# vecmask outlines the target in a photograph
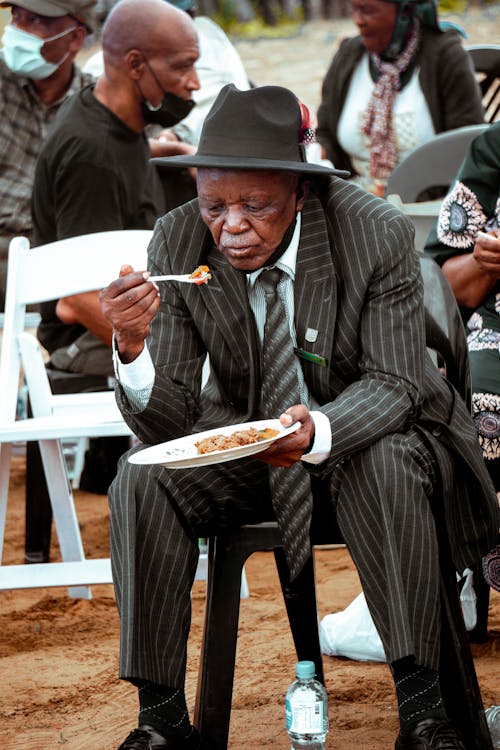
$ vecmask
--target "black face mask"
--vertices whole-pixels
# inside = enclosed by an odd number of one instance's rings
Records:
[[[194,100],[185,100],[171,93],[165,91],[154,71],[147,60],[145,58],[145,62],[150,72],[164,95],[160,104],[155,107],[143,97],[141,104],[142,113],[144,119],[147,124],[156,124],[166,128],[172,127],[181,121],[188,115],[195,105]]]
[[[186,100],[170,93],[165,93],[161,103],[158,108],[152,110],[150,105],[144,98],[141,103],[142,114],[146,123],[151,124],[157,124],[165,128],[171,127],[175,125],[185,118],[191,111],[195,105],[194,100]]]

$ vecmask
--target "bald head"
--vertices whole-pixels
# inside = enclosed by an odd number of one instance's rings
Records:
[[[198,38],[193,20],[184,12],[176,8],[164,0],[120,0],[109,15],[103,30],[102,43],[104,62],[104,72],[95,85],[94,96],[132,129],[136,132],[142,131],[146,123],[154,121],[151,113],[160,110],[168,93],[170,108],[176,108],[175,114],[159,114],[158,124],[178,122],[187,110],[184,104],[179,110],[178,99],[192,103],[193,92],[200,88],[195,65],[199,55]]]
[[[116,67],[127,53],[133,49],[138,49],[148,56],[159,54],[168,55],[173,50],[177,50],[184,45],[192,44],[197,37],[195,26],[188,14],[178,9],[164,0],[120,0],[111,11],[103,29],[102,38],[102,45],[105,64]]]

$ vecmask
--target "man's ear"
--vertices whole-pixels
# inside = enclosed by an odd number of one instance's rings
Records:
[[[137,49],[132,49],[127,52],[124,58],[125,64],[130,76],[135,80],[137,80],[141,78],[143,74],[145,65],[145,59],[143,53]]]
[[[69,48],[70,52],[75,54],[79,52],[84,44],[87,34],[87,30],[83,25],[79,24],[76,28],[71,31],[70,44]]]
[[[297,193],[297,199],[296,210],[297,212],[301,211],[305,203],[309,193],[311,182],[306,180],[303,180],[299,182]]]

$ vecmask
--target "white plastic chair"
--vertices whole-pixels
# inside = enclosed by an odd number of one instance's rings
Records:
[[[429,233],[439,215],[442,199],[436,200],[417,202],[419,196],[422,192],[438,186],[449,188],[465,156],[469,144],[489,126],[485,123],[451,130],[438,134],[431,140],[414,149],[394,170],[388,180],[385,192],[386,199],[395,205],[412,220],[415,227],[415,247],[418,252],[422,252]]]
[[[488,124],[484,123],[455,129],[438,134],[429,141],[415,148],[393,171],[388,180],[385,192],[386,196],[398,194],[404,204],[416,202],[422,192],[436,186],[449,186],[453,180],[471,142],[487,128]]]
[[[442,204],[442,200],[411,203],[403,203],[398,194],[387,195],[387,200],[394,205],[411,219],[415,229],[415,238],[414,242],[416,251],[422,253],[429,234],[438,216]]]
[[[62,448],[62,441],[66,439],[131,435],[131,430],[121,417],[112,391],[56,395],[52,394],[42,352],[35,336],[25,331],[27,319],[26,306],[61,297],[102,288],[117,276],[122,263],[130,263],[137,271],[147,267],[147,246],[153,232],[146,230],[125,230],[89,234],[30,249],[27,238],[17,237],[10,243],[3,333],[0,363],[0,496],[0,562],[2,557],[9,484],[12,443],[38,440],[63,562],[0,566],[0,590],[22,588],[68,586],[70,597],[91,598],[90,584],[112,583],[110,558],[85,560],[73,496]],[[33,414],[32,418],[15,420],[21,368],[23,370]],[[201,552],[196,573],[196,580],[207,580],[207,553]],[[241,582],[241,598],[248,597],[249,591],[244,570]],[[204,371],[204,380],[208,373],[208,359]]]
[[[35,337],[25,332],[26,306],[72,294],[99,289],[118,276],[120,267],[125,261],[139,270],[146,268],[147,246],[153,232],[145,230],[120,231],[97,233],[60,241],[31,250],[25,237],[16,237],[10,242],[5,310],[0,363],[0,484],[0,560],[3,547],[9,483],[12,444],[19,441],[38,440],[63,562],[23,565],[0,566],[0,589],[46,586],[70,586],[70,596],[90,598],[91,594],[86,584],[107,583],[112,582],[109,558],[98,560],[85,560],[71,488],[68,481],[61,443],[63,438],[99,437],[131,434],[118,409],[112,392],[52,395],[41,350]],[[24,373],[34,416],[28,419],[15,420],[21,365]]]

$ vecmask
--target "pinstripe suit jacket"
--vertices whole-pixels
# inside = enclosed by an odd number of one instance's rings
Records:
[[[426,440],[446,443],[461,459],[456,465],[459,475],[452,502],[446,503],[452,546],[459,551],[457,564],[469,564],[493,545],[498,524],[496,497],[485,468],[473,424],[459,395],[440,376],[426,353],[422,284],[417,256],[412,250],[412,226],[405,217],[386,202],[369,195],[346,181],[333,177],[308,198],[302,213],[302,225],[295,279],[295,322],[298,346],[325,358],[327,367],[305,361],[301,362],[310,392],[331,423],[333,442],[330,459],[311,471],[327,478],[339,463],[388,434],[403,431],[416,424]],[[207,428],[258,419],[260,376],[259,348],[252,314],[247,301],[245,275],[235,270],[216,248],[193,200],[158,220],[149,250],[149,268],[153,274],[188,273],[199,264],[209,264],[213,277],[206,286],[162,285],[162,305],[152,324],[148,344],[156,369],[156,378],[147,409],[135,414],[119,385],[116,397],[127,423],[144,442],[153,444]],[[206,352],[210,355],[211,377],[200,395],[201,372]],[[307,327],[318,330],[314,344],[305,340]]]

